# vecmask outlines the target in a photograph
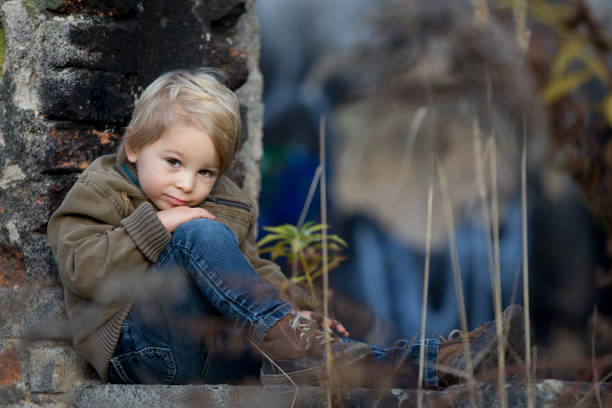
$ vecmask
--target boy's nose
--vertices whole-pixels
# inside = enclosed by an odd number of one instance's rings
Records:
[[[189,174],[183,173],[177,178],[176,185],[180,189],[185,192],[190,192],[192,191],[194,187],[195,177]]]

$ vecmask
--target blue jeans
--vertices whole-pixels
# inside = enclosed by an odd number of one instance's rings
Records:
[[[147,383],[170,384],[203,383],[238,383],[259,377],[260,360],[246,345],[248,339],[256,343],[260,342],[268,330],[292,310],[292,305],[281,300],[277,290],[263,281],[242,255],[233,232],[223,224],[205,219],[196,219],[183,224],[174,231],[172,240],[160,256],[151,273],[162,274],[169,279],[186,280],[185,290],[178,297],[156,296],[148,301],[135,304],[124,322],[119,340],[109,364],[109,381],[116,383]],[[414,366],[418,364],[418,344],[411,345],[401,340],[391,347],[372,346],[372,364],[379,366],[401,363],[408,368],[400,383],[416,383]],[[437,386],[435,367],[437,359],[437,340],[427,340],[426,367],[434,367],[433,374],[426,375],[426,386]]]
[[[396,372],[391,379],[391,386],[398,388],[412,388],[416,386],[418,381],[418,373],[420,349],[421,342],[419,341],[412,343],[404,339],[395,341],[392,346],[371,346],[373,356],[370,365],[382,367],[386,372],[383,374],[390,377],[392,372]],[[424,345],[423,383],[425,387],[432,388],[438,388],[437,367],[437,362],[438,348],[440,341],[436,339],[424,339]]]

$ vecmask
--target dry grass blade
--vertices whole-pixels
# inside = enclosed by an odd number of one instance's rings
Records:
[[[405,185],[412,156],[417,135],[423,121],[427,113],[427,107],[420,107],[415,113],[410,126],[398,172],[397,173],[398,176],[393,185],[390,196],[391,198],[391,202],[397,202],[401,188]]]
[[[488,12],[487,0],[471,0],[475,8],[475,16],[477,21],[479,25],[483,26],[487,24],[489,11]]]
[[[593,327],[591,339],[591,354],[593,374],[593,385],[595,388],[596,397],[599,408],[603,407],[602,406],[601,394],[599,388],[599,375],[597,367],[596,359],[595,355],[596,345],[596,340],[597,318],[597,305],[595,305],[593,315]]]
[[[497,176],[497,155],[495,139],[492,137],[492,145],[490,166],[491,168],[492,194],[492,220],[494,248],[494,263],[495,267],[494,272],[494,301],[496,324],[496,331],[498,339],[497,345],[498,361],[498,393],[501,405],[504,408],[508,406],[507,397],[505,390],[505,344],[502,326],[501,278],[500,261],[499,236],[499,222]]]
[[[473,367],[469,350],[468,328],[462,282],[456,242],[456,236],[454,226],[453,212],[448,191],[448,185],[446,176],[442,166],[436,159],[438,177],[441,191],[443,208],[449,237],[449,243],[451,254],[454,281],[455,285],[463,341],[464,354],[465,358],[470,396],[470,402],[473,407],[479,406],[482,404],[476,405],[476,387],[473,374]]]
[[[496,323],[496,329],[497,335],[500,340],[497,344],[498,362],[498,395],[501,407],[507,407],[507,396],[505,390],[505,363],[504,358],[505,354],[502,329],[501,290],[499,243],[499,229],[497,195],[496,156],[496,150],[495,139],[491,136],[488,145],[490,145],[491,159],[490,163],[492,175],[492,196],[493,228],[491,226],[491,221],[487,199],[486,185],[484,175],[484,167],[480,136],[479,122],[475,119],[473,131],[475,163],[476,172],[483,219],[483,225],[486,237],[488,265],[492,284],[492,289]],[[491,241],[491,231],[493,229],[494,246]]]
[[[431,252],[431,233],[432,221],[433,199],[433,181],[431,178],[428,189],[427,212],[426,246],[425,266],[424,267],[424,276],[423,297],[422,306],[420,346],[419,355],[418,388],[418,400],[417,402],[418,408],[422,408],[423,394],[423,382],[424,360],[426,317],[429,279],[430,256]]]
[[[291,408],[293,408],[297,399],[299,389],[297,385],[289,375],[287,375],[285,371],[279,366],[262,350],[252,341],[249,339],[247,339],[251,345],[274,365],[283,375],[287,377],[287,378],[295,387],[295,393],[291,404]],[[331,405],[327,405],[330,406],[331,408]]]
[[[602,403],[600,393],[600,385],[609,381],[612,376],[612,372],[610,372],[600,380],[596,382],[594,382],[591,388],[576,404],[577,407],[582,407],[587,398],[590,397],[590,396],[592,392],[596,392],[599,396],[597,398],[599,407],[602,407]]]
[[[314,175],[303,207],[297,224],[297,228],[299,231],[302,227],[314,196],[315,191],[320,179],[322,170],[321,165],[319,165],[316,170]]]
[[[530,37],[530,33],[526,26],[526,22],[527,0],[514,0],[513,13],[514,19],[516,26],[516,37],[519,48],[523,53],[526,53]]]
[[[523,269],[523,299],[524,311],[525,333],[525,358],[528,404],[528,408],[534,408],[534,392],[532,380],[531,363],[531,336],[529,318],[530,313],[529,296],[528,252],[527,244],[527,205],[526,172],[526,163],[527,159],[526,148],[526,119],[523,117],[523,140],[521,164],[521,200],[522,222],[522,247]]]
[[[327,406],[332,408],[332,392],[331,388],[332,380],[332,364],[331,343],[327,321],[329,317],[328,303],[329,297],[329,282],[328,259],[327,236],[327,228],[322,229],[322,258],[323,280],[323,312],[324,316],[323,323],[323,327],[326,350],[326,368],[329,381],[327,389]],[[326,167],[325,162],[326,158],[325,117],[321,115],[320,122],[320,165],[321,169],[320,188],[321,210],[321,223],[327,226],[326,189]]]
[[[321,165],[319,165],[316,170],[314,175],[303,207],[298,221],[297,228],[299,230],[301,230],[312,201],[315,191],[320,179],[322,170]],[[298,273],[297,272],[298,261],[297,257],[294,257],[292,263],[292,277],[296,277]]]
[[[475,168],[476,172],[478,189],[480,198],[483,221],[483,228],[486,235],[487,257],[490,274],[492,274],[494,269],[493,250],[490,231],[491,231],[489,210],[487,198],[486,185],[484,177],[484,166],[483,157],[488,154],[490,148],[487,144],[487,147],[484,156],[482,152],[479,123],[475,119],[473,126],[473,141],[475,161]]]

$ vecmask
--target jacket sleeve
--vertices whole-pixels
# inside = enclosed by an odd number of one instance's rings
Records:
[[[259,256],[258,250],[255,239],[256,223],[253,222],[247,236],[242,245],[243,249],[243,253],[256,272],[268,283],[276,287],[280,292],[284,300],[294,304],[295,308],[313,310],[318,307],[318,301],[314,299],[303,289],[293,282],[286,278],[278,265],[270,260],[264,259]],[[257,204],[252,202],[253,219],[257,221],[258,211]]]
[[[146,202],[137,207],[135,211],[124,217],[125,206],[117,193],[103,191],[97,186],[80,180],[71,189],[62,204],[50,219],[48,226],[48,238],[60,271],[62,282],[72,291],[83,298],[96,299],[103,284],[107,283],[113,276],[144,273],[152,262],[156,262],[157,258],[171,239],[171,235],[163,226],[156,215],[151,204]]]

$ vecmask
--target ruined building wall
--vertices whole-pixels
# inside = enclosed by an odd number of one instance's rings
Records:
[[[45,233],[48,219],[80,172],[95,158],[115,150],[130,116],[135,96],[156,76],[171,69],[203,65],[217,67],[228,73],[229,85],[238,95],[244,122],[243,146],[231,169],[231,177],[253,197],[257,197],[259,186],[257,164],[261,156],[261,78],[257,66],[259,51],[258,25],[253,9],[255,0],[146,0],[0,0],[3,41],[0,45],[0,54],[5,56],[0,83],[0,405],[30,403],[36,406],[61,405],[69,390],[80,384],[97,381],[94,372],[70,347],[64,315],[62,290]]]

